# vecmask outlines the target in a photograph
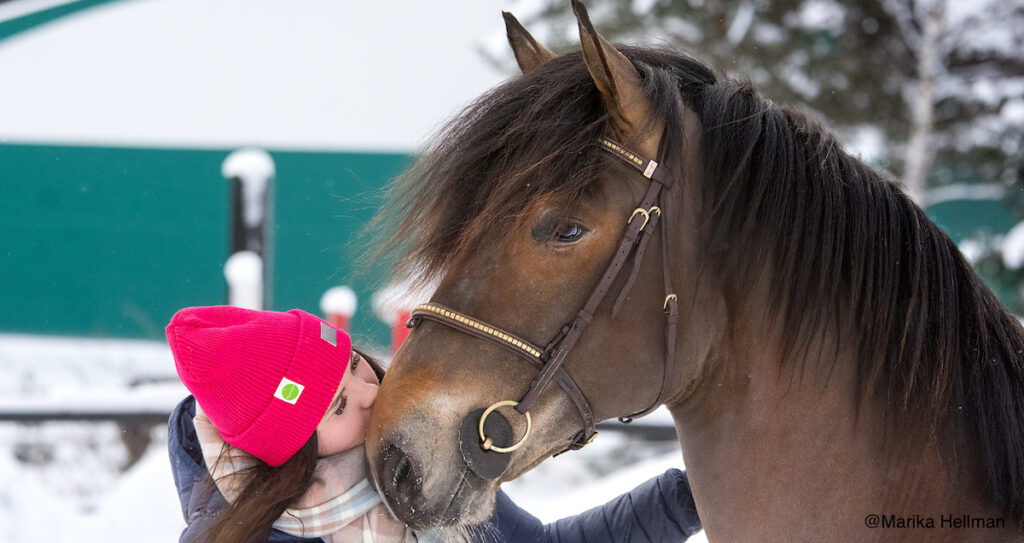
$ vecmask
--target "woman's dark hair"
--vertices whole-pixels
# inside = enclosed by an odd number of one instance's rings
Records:
[[[238,477],[242,482],[241,491],[233,502],[229,503],[218,515],[214,523],[204,532],[199,540],[214,543],[247,543],[267,540],[275,522],[290,506],[303,496],[312,483],[318,459],[318,437],[316,431],[295,455],[276,468],[253,456],[253,466],[232,473],[229,477]],[[382,365],[376,360],[356,350],[369,364],[379,379],[383,379],[384,371]],[[225,443],[216,463],[229,462],[234,447]],[[211,479],[210,484],[211,491],[216,487]]]
[[[373,370],[379,381],[383,381],[386,366],[381,362],[374,358],[368,355],[364,351],[357,349],[352,349],[361,355],[367,362]]]
[[[288,507],[297,501],[311,485],[318,458],[317,451],[319,443],[315,432],[298,452],[277,468],[255,457],[253,466],[232,473],[229,477],[238,477],[243,481],[241,493],[223,509],[201,539],[211,543],[248,543],[256,541],[266,541],[274,523]],[[233,446],[225,443],[217,463],[229,461]]]

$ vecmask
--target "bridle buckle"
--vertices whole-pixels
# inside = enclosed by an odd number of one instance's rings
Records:
[[[672,293],[672,294],[667,295],[663,304],[663,311],[668,312],[669,310],[669,302],[677,302],[677,298],[676,294]]]
[[[648,211],[641,208],[636,208],[633,212],[627,222],[627,225],[631,224],[636,215],[643,215],[643,223],[638,231],[642,231],[649,221],[650,215]],[[659,212],[660,215],[660,209]]]

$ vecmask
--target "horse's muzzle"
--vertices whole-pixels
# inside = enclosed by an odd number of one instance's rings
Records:
[[[414,530],[421,531],[433,528],[453,526],[468,523],[474,524],[485,519],[490,512],[491,502],[485,496],[494,492],[488,488],[488,481],[475,474],[467,465],[431,485],[424,478],[425,471],[418,460],[393,441],[386,441],[381,447],[379,454],[379,471],[375,478],[387,505],[395,516]]]
[[[392,443],[387,443],[380,449],[381,470],[378,482],[380,489],[393,513],[399,518],[407,523],[416,516],[417,509],[416,502],[420,499],[423,481],[420,469],[409,455],[397,445]]]

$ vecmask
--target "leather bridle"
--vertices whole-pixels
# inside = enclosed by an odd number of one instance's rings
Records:
[[[497,453],[509,453],[520,447],[528,438],[532,423],[529,411],[552,380],[559,384],[581,415],[583,426],[563,452],[582,448],[596,437],[595,420],[590,404],[576,383],[564,368],[563,364],[629,258],[633,260],[631,272],[612,307],[612,317],[616,314],[636,279],[645,249],[662,214],[662,192],[671,187],[674,180],[664,163],[667,147],[666,138],[663,133],[656,160],[647,160],[607,137],[599,140],[601,148],[641,173],[650,183],[639,205],[629,217],[627,229],[610,263],[586,302],[573,319],[543,348],[511,333],[437,303],[423,303],[413,310],[407,326],[413,329],[421,320],[431,320],[495,344],[539,366],[540,370],[523,397],[517,401],[506,400],[492,405],[480,415],[477,425],[480,449]],[[666,356],[661,389],[656,400],[647,408],[619,419],[624,422],[649,414],[664,402],[668,383],[672,376],[678,315],[677,297],[672,291],[666,228],[661,228],[662,258],[665,295],[663,309],[666,314]],[[485,422],[494,409],[509,404],[527,418],[527,431],[517,443],[504,447],[496,445],[493,438],[485,436]]]

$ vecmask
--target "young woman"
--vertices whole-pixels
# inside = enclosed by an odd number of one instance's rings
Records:
[[[353,350],[348,335],[300,309],[285,313],[248,310],[226,306],[183,308],[165,329],[179,376],[192,394],[176,407],[169,424],[170,457],[187,527],[181,536],[181,542],[206,541],[213,542],[300,541],[405,543],[430,538],[413,532],[391,516],[365,475],[364,437],[383,371],[368,358]],[[680,541],[701,529],[685,474],[674,469],[603,506],[546,526],[499,493],[494,516],[481,529],[472,531],[474,541]]]

